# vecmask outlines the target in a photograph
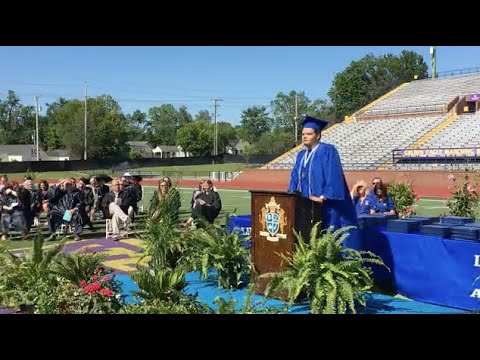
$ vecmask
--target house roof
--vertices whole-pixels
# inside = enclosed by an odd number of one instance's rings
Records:
[[[158,145],[154,150],[153,148],[153,152],[178,152],[179,150],[177,146],[176,146]]]
[[[22,156],[22,160],[25,161],[36,160],[36,146],[31,144],[19,144],[15,145],[0,145],[0,158],[6,158],[10,155],[11,156]],[[48,155],[39,147],[39,157],[44,160],[48,160]]]
[[[244,149],[248,144],[249,146],[249,142],[243,140],[239,140],[235,146],[236,149],[239,150],[244,150]]]
[[[148,143],[148,141],[128,141],[127,144],[131,146],[140,147],[150,147]]]

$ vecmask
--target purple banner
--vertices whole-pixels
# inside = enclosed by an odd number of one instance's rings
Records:
[[[463,158],[480,157],[480,148],[459,148],[455,149],[408,149],[400,151],[400,156],[403,158]]]
[[[470,102],[475,102],[480,100],[480,94],[473,94],[468,96],[467,97],[467,101]]]

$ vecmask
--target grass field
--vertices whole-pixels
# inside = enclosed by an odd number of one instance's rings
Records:
[[[229,214],[246,215],[250,214],[250,192],[245,190],[235,190],[219,189],[219,193],[222,201],[222,210],[217,221],[222,224],[225,220],[225,215]],[[424,215],[438,216],[447,211],[444,199],[421,198],[416,207],[419,214]],[[192,188],[179,188],[181,196],[182,204],[180,215],[181,219],[186,219],[190,213],[190,201],[193,190]],[[92,232],[85,230],[81,238],[99,238],[104,236],[104,223],[98,220],[96,232]],[[147,210],[149,202],[152,197],[155,186],[143,186],[143,199],[140,204]],[[32,241],[23,241],[17,238],[7,243],[8,247],[14,249],[31,247]],[[477,216],[480,217],[480,209],[477,209]],[[43,233],[46,234],[47,230],[43,228]]]
[[[222,200],[222,212],[223,214],[235,212],[238,215],[245,215],[250,214],[250,192],[246,190],[235,190],[219,189],[218,191]],[[430,198],[421,198],[419,202],[416,205],[417,212],[422,215],[437,216],[447,212],[446,199]],[[187,211],[188,212],[193,189],[180,188],[180,192],[182,197],[182,210]],[[143,186],[144,196],[143,202],[144,206],[148,206],[148,200],[151,199],[155,186]],[[477,216],[480,217],[480,207],[477,210]]]

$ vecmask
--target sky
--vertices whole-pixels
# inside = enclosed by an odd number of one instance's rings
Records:
[[[327,99],[335,72],[341,72],[352,60],[357,60],[369,53],[376,55],[391,53],[397,55],[404,49],[415,51],[422,55],[430,68],[429,46],[319,46],[315,47],[269,46],[216,46],[110,47],[106,46],[36,47],[19,46],[15,47],[0,47],[0,98],[4,99],[9,89],[15,91],[24,104],[34,105],[34,96],[38,95],[41,112],[45,113],[45,103],[51,103],[60,97],[83,99],[86,80],[88,96],[108,94],[117,100],[125,114],[138,110],[146,111],[151,107],[169,103],[177,107],[185,105],[192,115],[203,109],[213,112],[213,98],[221,98],[217,121],[226,121],[235,125],[240,122],[242,110],[257,105],[268,106],[278,92],[304,91],[310,99]],[[437,72],[469,68],[480,66],[480,47],[459,47],[437,46]]]

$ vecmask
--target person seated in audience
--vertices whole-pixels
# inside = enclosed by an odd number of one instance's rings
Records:
[[[96,191],[98,199],[98,203],[99,209],[101,209],[103,215],[103,219],[106,219],[107,217],[102,204],[103,204],[103,200],[106,195],[110,192],[110,188],[106,185],[106,179],[102,177],[96,177],[96,183],[97,181],[96,187]]]
[[[132,185],[132,177],[130,173],[126,172],[126,174],[125,172],[121,178],[121,179],[124,185],[123,184],[124,190],[125,190],[129,189]]]
[[[7,175],[4,175],[0,176],[0,192],[3,191],[3,190],[8,183],[8,177]]]
[[[202,182],[200,182],[198,186],[198,189],[194,190],[193,193],[191,200],[191,210],[193,210],[196,204],[195,199],[196,201],[197,196],[201,194],[202,192]]]
[[[131,191],[135,196],[136,203],[134,209],[135,213],[138,214],[139,202],[142,200],[143,196],[143,192],[142,187],[140,183],[142,181],[142,177],[137,175],[132,177],[132,180]]]
[[[92,222],[90,216],[89,216],[94,205],[94,200],[95,202],[93,191],[91,187],[86,185],[89,183],[89,179],[82,177],[77,183],[77,188],[79,192],[82,203],[83,204],[81,213],[82,219],[84,224],[88,225],[91,231],[94,231],[94,227]]]
[[[48,220],[49,230],[51,234],[48,240],[56,240],[56,234],[55,232],[57,227],[63,224],[65,225],[64,232],[65,236],[69,225],[74,227],[74,240],[77,241],[81,240],[80,235],[83,230],[83,220],[81,215],[81,211],[84,211],[79,191],[75,189],[71,179],[63,179],[48,189],[47,193],[50,209],[47,216]]]
[[[369,191],[367,188],[366,182],[362,180],[358,182],[352,187],[351,194],[352,199],[357,215],[366,215],[370,214],[371,205],[371,201],[368,195]]]
[[[38,226],[38,219],[40,211],[40,204],[39,191],[34,187],[33,180],[28,180],[28,179],[24,181],[23,187],[27,191],[30,198],[30,204],[31,204],[29,209],[25,209],[25,216],[26,218],[28,231],[30,231],[32,225]]]
[[[221,210],[222,206],[221,200],[218,192],[213,190],[213,182],[209,179],[202,181],[202,193],[197,196],[195,200],[195,205],[192,211],[191,217],[184,223],[183,222],[182,227],[188,227],[197,219],[202,219],[212,224],[219,214]]]
[[[40,204],[40,213],[43,213],[48,214],[49,210],[50,210],[47,192],[48,192],[49,186],[48,182],[45,180],[39,180],[41,181],[37,184],[38,188],[38,196]],[[39,220],[39,216],[38,218],[34,220],[36,224],[36,226],[40,226]],[[48,221],[43,224],[43,226],[48,226]]]
[[[378,177],[374,177],[372,180],[372,187],[368,192],[369,196],[375,197],[375,192],[376,188],[377,188],[383,184],[383,183],[382,179]]]
[[[124,190],[122,179],[114,179],[112,182],[112,190],[103,197],[102,206],[107,217],[111,219],[113,240],[118,241],[120,238],[120,225],[123,224],[124,229],[128,230],[133,217],[133,208],[131,205],[130,191]]]
[[[6,241],[9,237],[9,232],[11,226],[22,234],[22,240],[27,240],[29,230],[25,213],[26,209],[28,211],[31,205],[29,192],[17,184],[11,184],[5,183],[0,196],[1,222],[1,227],[2,233],[1,240]]]
[[[385,184],[381,183],[375,186],[375,195],[369,198],[373,200],[373,202],[371,205],[370,214],[380,213],[388,215],[396,215],[395,207],[393,201],[391,197],[387,192],[387,188]]]
[[[166,217],[164,216],[169,216],[174,222],[178,220],[179,212],[181,205],[181,201],[180,194],[176,188],[172,186],[171,180],[167,177],[165,177],[158,182],[158,188],[154,192],[152,197],[150,201],[149,214],[150,219],[154,221],[160,221]]]
[[[89,214],[87,211],[87,215],[89,216],[91,222],[93,222],[95,218],[95,213],[100,210],[101,207],[99,203],[97,187],[97,182],[95,177],[91,176],[89,180],[89,184],[87,184],[87,188],[88,186],[92,191],[92,192],[94,199],[93,205],[91,208]]]

